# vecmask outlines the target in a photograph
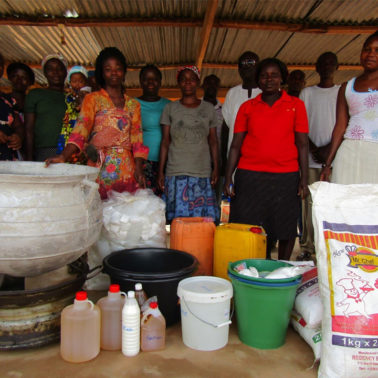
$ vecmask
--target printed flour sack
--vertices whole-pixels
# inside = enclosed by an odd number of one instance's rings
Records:
[[[310,186],[313,202],[313,220],[315,235],[315,245],[317,254],[319,286],[323,307],[321,363],[319,369],[319,377],[333,378],[338,377],[378,377],[378,207],[378,185],[341,185],[319,182]]]

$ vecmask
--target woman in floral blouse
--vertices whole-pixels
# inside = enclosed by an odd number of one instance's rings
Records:
[[[84,99],[79,117],[63,151],[60,155],[46,160],[46,164],[66,162],[73,154],[83,150],[85,144],[88,144],[87,150],[88,164],[98,166],[100,170],[97,181],[100,186],[99,190],[102,199],[107,199],[107,191],[114,190],[120,192],[133,192],[140,187],[145,188],[145,178],[143,172],[143,163],[148,155],[148,147],[143,145],[141,122],[140,105],[135,99],[128,97],[125,93],[123,85],[127,68],[124,55],[116,48],[108,47],[101,51],[96,60],[96,68],[95,73],[97,82],[101,85],[101,90],[87,95]]]

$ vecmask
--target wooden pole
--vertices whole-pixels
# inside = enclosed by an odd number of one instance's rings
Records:
[[[24,17],[26,16],[17,17],[9,16],[0,18],[0,25],[11,26],[26,26],[49,27],[57,26],[62,24],[68,27],[79,27],[83,28],[88,27],[199,27],[203,26],[203,21],[199,19],[180,18],[176,19],[152,18],[82,18],[48,17],[44,18],[38,17]],[[350,35],[365,34],[370,34],[375,32],[377,28],[376,23],[365,25],[332,25],[320,23],[314,24],[310,24],[297,22],[292,22],[289,18],[286,22],[253,21],[237,20],[215,20],[212,27],[219,28],[257,30],[264,30],[320,34],[346,34]]]
[[[202,69],[223,69],[238,70],[237,63],[202,63]],[[287,66],[288,70],[293,70],[297,69],[307,71],[315,70],[315,65],[288,64]],[[182,63],[175,65],[165,65],[159,66],[159,69],[163,71],[166,70],[177,70],[179,67],[192,64],[192,62],[187,63]],[[356,65],[340,64],[338,70],[360,70],[362,66]],[[128,66],[127,71],[139,71],[143,66]],[[35,69],[41,69],[41,64],[29,64],[26,62],[24,63]],[[88,70],[94,70],[94,66],[83,66]],[[6,62],[6,66],[8,64],[11,62]]]
[[[212,29],[217,8],[218,4],[218,0],[208,0],[206,12],[202,28],[199,48],[196,61],[196,65],[200,71],[202,68],[202,64],[207,48],[210,37],[210,34]]]

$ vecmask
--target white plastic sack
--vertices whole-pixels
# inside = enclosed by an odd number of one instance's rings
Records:
[[[291,315],[291,323],[293,327],[306,342],[312,349],[314,353],[315,360],[320,360],[322,339],[321,334],[321,325],[317,328],[311,328],[306,325],[306,323],[302,317],[294,311],[293,311]]]
[[[322,305],[319,290],[317,268],[315,267],[308,271],[303,274],[302,281],[297,290],[296,299],[295,298],[294,310],[302,316],[306,323],[308,328],[318,328],[321,326],[322,316]]]
[[[102,264],[102,260],[112,252],[124,249],[149,247],[166,248],[165,205],[164,201],[155,195],[148,189],[142,189],[133,194],[126,192],[121,193],[113,192],[108,193],[109,199],[103,202],[103,225],[99,239],[90,249],[88,260],[90,268]],[[91,290],[107,290],[109,286],[109,279],[107,275],[102,273],[86,282],[86,289]]]
[[[378,264],[377,257],[378,249],[378,185],[341,185],[318,182],[310,186],[313,202],[313,219],[318,269],[319,286],[323,307],[322,334],[322,347],[319,377],[335,378],[378,377]]]
[[[108,241],[112,251],[127,248],[150,247],[166,247],[165,210],[165,204],[163,200],[153,194],[151,190],[146,189],[138,190],[135,194],[112,192],[109,195],[109,199],[103,203],[103,228],[102,237]]]
[[[309,266],[293,266],[289,267],[281,267],[274,270],[265,276],[265,278],[270,279],[281,279],[294,277],[298,275],[300,275],[307,271],[311,269],[311,267]]]

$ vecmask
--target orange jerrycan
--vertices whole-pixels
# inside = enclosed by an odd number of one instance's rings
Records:
[[[202,217],[180,217],[174,219],[171,225],[170,244],[170,248],[187,252],[197,258],[199,265],[195,275],[213,275],[213,252],[215,225],[212,218]]]
[[[216,227],[214,242],[214,275],[223,278],[228,279],[227,271],[228,267],[228,263],[243,259],[254,258],[266,258],[266,234],[263,227],[244,224],[230,223]]]

